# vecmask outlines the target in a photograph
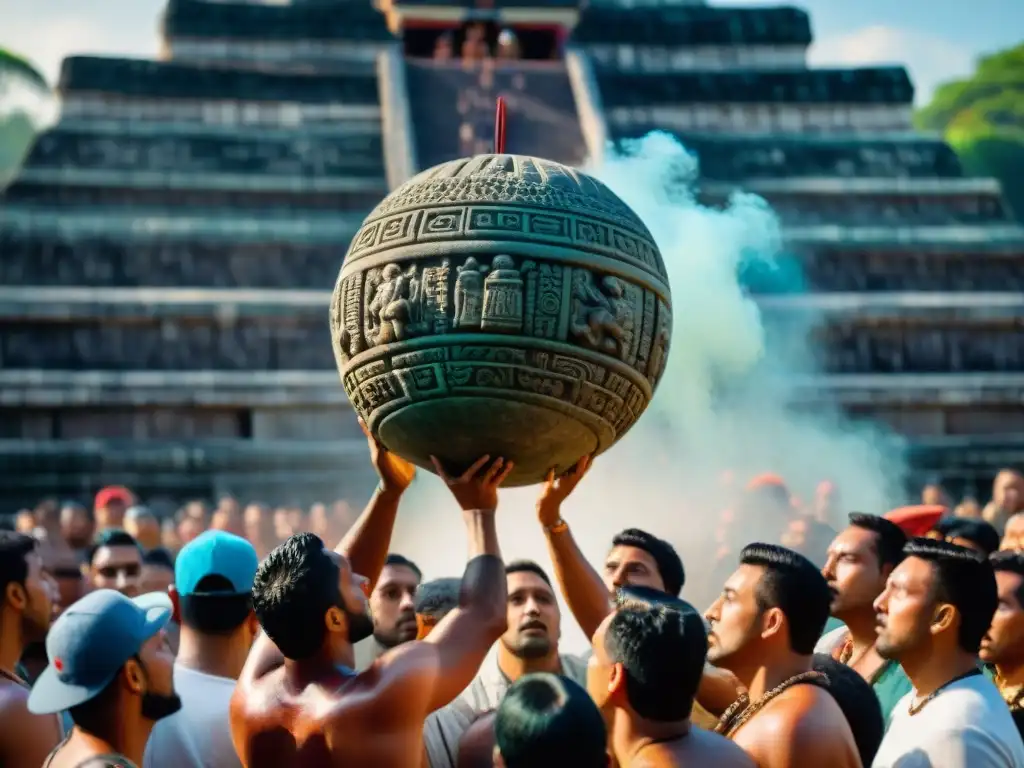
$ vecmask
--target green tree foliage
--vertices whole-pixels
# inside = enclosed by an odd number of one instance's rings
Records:
[[[0,47],[0,81],[5,81],[9,78],[16,78],[24,84],[44,92],[49,87],[45,78],[39,70],[25,58],[9,50]]]
[[[35,134],[35,127],[32,121],[26,113],[19,110],[0,116],[0,190],[12,180],[31,144]]]
[[[0,189],[9,181],[20,164],[32,141],[35,131],[32,120],[28,114],[12,102],[12,92],[18,87],[41,93],[48,93],[49,87],[43,74],[23,56],[0,47]]]
[[[1024,42],[1015,47],[981,58],[973,75],[969,78],[948,83],[938,88],[931,102],[917,112],[915,120],[918,127],[924,130],[939,131],[957,152],[966,172],[970,174],[995,177],[1001,181],[1008,202],[1018,218],[1024,221]]]

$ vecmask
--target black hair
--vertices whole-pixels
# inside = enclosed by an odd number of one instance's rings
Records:
[[[827,654],[815,654],[812,663],[812,669],[827,675],[829,683],[826,688],[839,706],[849,725],[863,765],[870,767],[878,750],[885,732],[885,721],[879,700],[872,687],[857,671]]]
[[[258,567],[252,590],[253,608],[264,631],[287,659],[298,660],[308,658],[318,651],[324,642],[326,631],[324,615],[331,607],[341,607],[343,602],[339,586],[339,565],[324,548],[322,540],[312,533],[304,532],[292,536],[272,551]]]
[[[849,515],[849,525],[876,533],[876,551],[880,566],[890,565],[895,568],[903,559],[903,549],[907,542],[907,537],[903,529],[891,521],[881,516],[854,512]]]
[[[765,569],[756,589],[756,598],[760,609],[779,608],[786,617],[791,651],[801,655],[811,655],[829,618],[832,595],[827,582],[817,567],[803,555],[781,546],[754,542],[743,549],[740,558],[741,564],[759,566]]]
[[[1002,550],[996,552],[989,556],[989,561],[992,565],[995,572],[1011,572],[1024,577],[1024,552],[1013,550]]]
[[[84,732],[94,735],[103,736],[109,732],[112,724],[116,719],[114,711],[116,705],[119,686],[120,669],[113,679],[97,694],[84,702],[67,710],[69,716],[73,723]]]
[[[174,570],[174,560],[173,556],[169,550],[162,546],[156,547],[144,553],[142,559],[144,565],[156,566]]]
[[[108,547],[127,546],[136,548],[142,557],[142,549],[134,537],[122,529],[114,528],[109,528],[99,532],[94,539],[92,544],[88,547],[85,560],[87,564],[91,565],[98,550],[104,547]]]
[[[999,550],[1000,538],[998,531],[989,523],[983,520],[953,517],[940,520],[933,529],[942,534],[944,538],[962,538],[976,545],[986,557]]]
[[[179,602],[182,624],[202,634],[213,635],[229,635],[244,623],[253,610],[253,599],[251,593],[236,593],[231,581],[218,574],[206,575],[197,583],[195,591],[189,594],[179,596]]]
[[[677,598],[672,598],[672,602],[662,600],[644,608],[638,602],[622,603],[609,624],[604,641],[605,650],[613,662],[622,664],[625,674],[627,698],[631,707],[643,718],[659,722],[676,722],[688,718],[703,674],[707,650],[707,636],[703,620],[693,607]],[[632,599],[624,596],[625,602]]]
[[[641,529],[630,528],[622,531],[615,536],[612,541],[612,546],[626,546],[640,549],[648,553],[654,559],[663,582],[667,593],[677,596],[680,594],[685,583],[685,572],[682,560],[671,544]]]
[[[436,579],[419,585],[415,597],[415,610],[417,614],[431,616],[435,621],[439,621],[452,610],[458,607],[462,580],[454,577]]]
[[[422,573],[420,569],[414,562],[399,554],[392,553],[387,555],[385,562],[385,566],[403,566],[412,570],[415,574],[418,582],[422,580]]]
[[[607,762],[605,722],[595,703],[579,684],[568,678],[548,673],[527,674],[511,685],[499,704],[494,721],[495,740],[506,768],[606,768]]]
[[[12,583],[24,585],[28,575],[28,564],[26,560],[27,556],[36,550],[38,543],[36,539],[28,535],[11,531],[0,531],[0,606],[5,602],[7,586]]]
[[[993,566],[986,557],[973,550],[944,541],[924,538],[913,538],[906,546],[904,550],[906,556],[925,560],[933,566],[935,574],[934,596],[937,601],[952,605],[960,615],[958,642],[961,649],[976,655],[998,605],[998,592]]]
[[[545,582],[548,586],[553,588],[550,578],[543,568],[534,561],[522,559],[510,562],[506,565],[505,570],[506,576],[513,573],[518,573],[527,572],[535,574]]]

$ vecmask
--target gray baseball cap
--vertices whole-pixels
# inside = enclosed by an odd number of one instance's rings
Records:
[[[87,702],[103,691],[130,658],[138,653],[144,644],[164,628],[172,613],[170,598],[164,593],[149,593],[132,600],[113,590],[103,589],[91,593],[71,605],[53,624],[46,639],[46,649],[49,663],[32,688],[28,701],[28,710],[35,714],[57,713]]]

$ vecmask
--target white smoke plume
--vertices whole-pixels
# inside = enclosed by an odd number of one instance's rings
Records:
[[[737,194],[724,210],[709,209],[696,202],[697,162],[673,137],[656,133],[611,153],[599,167],[585,169],[604,182],[637,212],[652,232],[664,257],[672,288],[673,336],[666,370],[652,404],[630,433],[601,457],[562,511],[586,557],[599,568],[616,531],[635,526],[672,541],[683,557],[688,579],[682,596],[701,601],[708,593],[697,586],[709,570],[715,553],[714,534],[720,512],[731,503],[730,490],[721,478],[727,472],[742,486],[754,474],[778,473],[792,492],[809,503],[818,482],[826,478],[838,485],[843,509],[880,513],[892,507],[903,477],[900,456],[886,436],[872,428],[853,425],[835,410],[803,416],[789,409],[797,378],[814,372],[814,358],[805,340],[811,322],[805,315],[785,330],[785,355],[766,354],[766,326],[757,305],[743,290],[737,274],[741,266],[757,261],[764,269],[774,269],[783,245],[778,220],[765,202],[753,195]],[[392,549],[417,561],[429,578],[461,574],[465,547],[460,515],[440,480],[422,472],[402,507]],[[533,506],[539,487],[503,491],[498,515],[504,558],[531,558],[551,568]],[[579,650],[584,638],[563,608],[564,643]],[[764,538],[754,526],[744,531],[751,541]]]

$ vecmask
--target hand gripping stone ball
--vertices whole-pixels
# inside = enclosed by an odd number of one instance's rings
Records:
[[[366,219],[351,243],[336,283],[330,313],[332,343],[343,386],[354,408],[386,448],[433,472],[429,456],[436,455],[449,472],[462,471],[481,456],[504,457],[517,463],[505,486],[527,485],[542,481],[549,470],[565,471],[584,455],[603,453],[625,434],[645,410],[665,368],[671,333],[671,296],[665,265],[651,234],[636,214],[600,181],[556,162],[499,152],[445,163],[420,173],[387,196]],[[503,121],[499,118],[498,149],[503,148]]]

